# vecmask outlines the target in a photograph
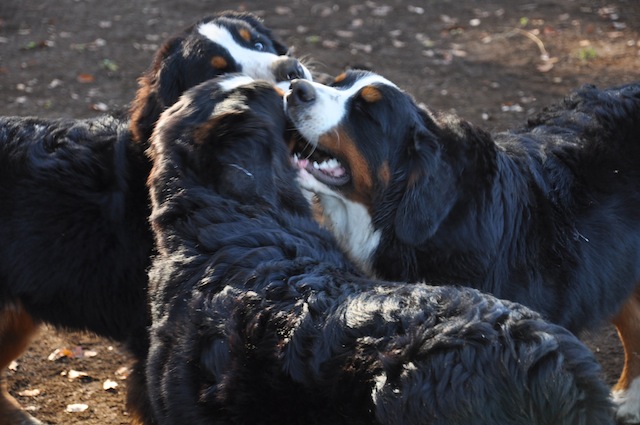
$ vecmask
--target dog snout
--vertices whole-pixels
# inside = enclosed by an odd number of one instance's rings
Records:
[[[290,94],[288,98],[288,102],[292,103],[305,104],[312,103],[316,98],[316,92],[313,86],[310,82],[306,80],[297,79],[291,82],[291,90]]]
[[[300,62],[294,58],[286,57],[279,60],[274,64],[273,73],[277,82],[288,81],[296,79],[304,79],[308,78],[304,68]]]

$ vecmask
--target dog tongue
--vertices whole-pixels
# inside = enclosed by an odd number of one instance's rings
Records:
[[[304,158],[299,158],[296,156],[294,156],[293,160],[294,164],[296,164],[301,168],[305,168],[308,166],[309,162],[309,160]]]

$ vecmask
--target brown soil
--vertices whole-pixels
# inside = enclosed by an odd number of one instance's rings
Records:
[[[164,38],[203,16],[225,9],[245,9],[260,14],[279,36],[293,46],[295,55],[307,57],[319,72],[335,75],[347,67],[366,67],[383,74],[433,108],[450,110],[493,131],[522,123],[527,116],[584,83],[606,86],[636,80],[640,66],[640,3],[635,0],[568,0],[560,3],[543,0],[431,0],[409,3],[397,0],[314,2],[304,0],[216,1],[215,8],[200,0],[114,0],[2,0],[0,7],[0,115],[35,115],[43,117],[87,117],[124,110],[136,91],[136,78],[149,65],[153,52]],[[38,418],[50,424],[127,424],[128,418],[124,405],[126,382],[122,369],[130,363],[121,346],[94,336],[45,328],[11,370],[2,371],[8,378],[11,393]],[[613,328],[606,326],[584,338],[600,359],[608,382],[614,383],[622,365],[622,353]],[[84,356],[51,361],[47,358],[55,349],[81,347]],[[68,404],[84,403],[89,407],[81,413],[66,413]],[[119,384],[114,390],[102,389],[107,379]],[[87,376],[71,379],[70,370],[85,372]]]

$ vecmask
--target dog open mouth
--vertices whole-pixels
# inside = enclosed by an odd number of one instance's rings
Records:
[[[350,173],[340,160],[318,147],[303,140],[298,139],[294,145],[292,152],[292,162],[297,168],[304,169],[320,182],[332,186],[341,186],[346,184],[351,180]]]

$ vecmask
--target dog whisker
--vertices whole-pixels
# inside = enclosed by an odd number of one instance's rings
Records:
[[[338,128],[335,128],[332,130],[335,135],[336,147],[339,147],[341,143],[341,141],[340,132],[336,129]]]
[[[311,151],[305,156],[305,159],[310,159],[313,155],[315,152],[317,147],[315,145],[308,142],[307,142],[304,150],[306,150],[306,148],[310,146],[311,147]]]
[[[237,169],[241,171],[251,178],[253,179],[254,177],[254,175],[243,167],[239,165],[234,163],[233,163],[228,164],[228,165]]]

